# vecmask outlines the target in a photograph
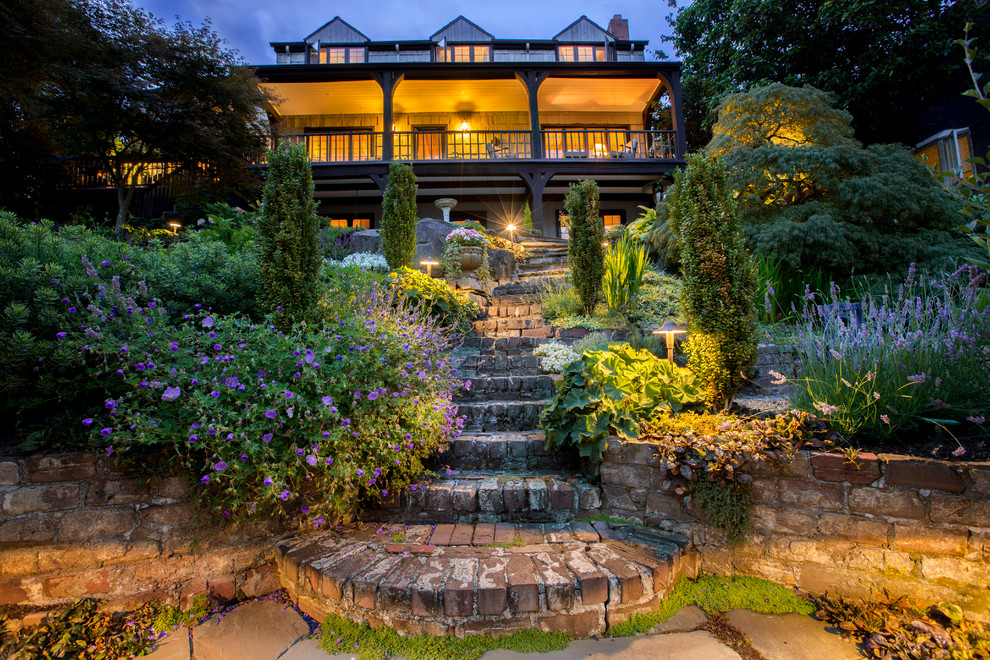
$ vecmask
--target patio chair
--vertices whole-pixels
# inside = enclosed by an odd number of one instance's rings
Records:
[[[634,139],[625,144],[621,150],[616,150],[610,151],[610,158],[632,158],[636,157],[636,153],[638,146],[638,139]]]
[[[505,158],[510,156],[506,147],[500,147],[490,142],[486,144],[486,148],[489,158]]]

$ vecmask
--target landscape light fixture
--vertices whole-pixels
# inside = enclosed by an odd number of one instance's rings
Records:
[[[505,230],[510,234],[510,242],[514,243],[514,238],[513,234],[517,229],[515,225],[511,223],[505,226]]]
[[[429,277],[432,277],[431,271],[433,266],[439,265],[438,262],[431,260],[424,260],[420,262],[420,264],[427,267],[427,273]]]
[[[664,326],[653,331],[653,334],[666,336],[666,343],[667,357],[671,364],[675,364],[674,359],[674,350],[675,336],[678,334],[687,334],[687,329],[678,325],[672,321],[668,321]]]
[[[181,227],[181,224],[177,222],[170,222],[169,225],[172,229],[174,235],[177,235],[178,231]]]

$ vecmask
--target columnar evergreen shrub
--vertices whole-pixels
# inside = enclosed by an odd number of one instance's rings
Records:
[[[275,312],[282,325],[305,320],[312,315],[318,297],[317,280],[321,261],[317,235],[316,206],[311,168],[303,145],[281,145],[268,152],[268,173],[263,198],[263,210],[259,226],[259,270],[262,302],[268,309]]]
[[[380,231],[383,252],[390,268],[395,269],[409,265],[416,251],[416,199],[417,191],[416,178],[411,166],[394,160],[389,166],[388,181],[384,193],[382,217]]]
[[[532,231],[534,227],[533,226],[533,220],[532,211],[529,202],[527,201],[524,206],[523,213],[523,217],[520,228],[527,231]]]
[[[573,283],[579,294],[585,313],[591,315],[598,301],[601,290],[604,271],[603,249],[604,233],[604,223],[599,212],[599,189],[594,181],[587,179],[577,184],[571,184],[565,203],[570,225],[570,238],[568,246],[568,259]]]
[[[669,213],[680,237],[683,281],[682,304],[689,326],[689,334],[684,350],[689,356],[689,366],[704,384],[710,404],[715,407],[727,407],[743,383],[756,358],[754,293],[756,288],[755,270],[751,257],[744,247],[742,230],[729,187],[724,164],[703,155],[689,156],[687,169],[678,174],[668,200]]]

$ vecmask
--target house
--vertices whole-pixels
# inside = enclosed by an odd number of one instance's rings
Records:
[[[418,178],[418,216],[440,217],[434,202],[444,197],[457,199],[452,219],[475,219],[492,228],[520,222],[525,202],[531,205],[535,227],[548,235],[559,235],[563,201],[570,183],[591,177],[601,186],[601,211],[607,225],[629,222],[639,214],[638,205],[653,205],[653,188],[664,174],[683,165],[686,145],[682,120],[679,63],[646,60],[645,41],[630,40],[627,20],[616,14],[606,30],[584,15],[550,38],[501,39],[461,15],[425,39],[376,42],[338,16],[299,41],[272,43],[277,64],[254,67],[259,77],[282,101],[269,111],[278,139],[305,144],[311,159],[320,213],[337,225],[377,227],[389,161],[395,159],[411,163]],[[657,125],[660,116],[667,117],[667,125]]]

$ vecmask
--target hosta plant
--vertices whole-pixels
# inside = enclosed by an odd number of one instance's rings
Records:
[[[608,435],[614,434],[634,440],[639,432],[640,421],[660,410],[678,411],[704,404],[704,395],[695,384],[695,376],[689,371],[658,358],[647,351],[637,351],[625,345],[616,345],[605,351],[587,352],[565,370],[557,391],[541,414],[541,424],[546,432],[547,443],[559,447],[574,446],[581,455],[600,462]]]

